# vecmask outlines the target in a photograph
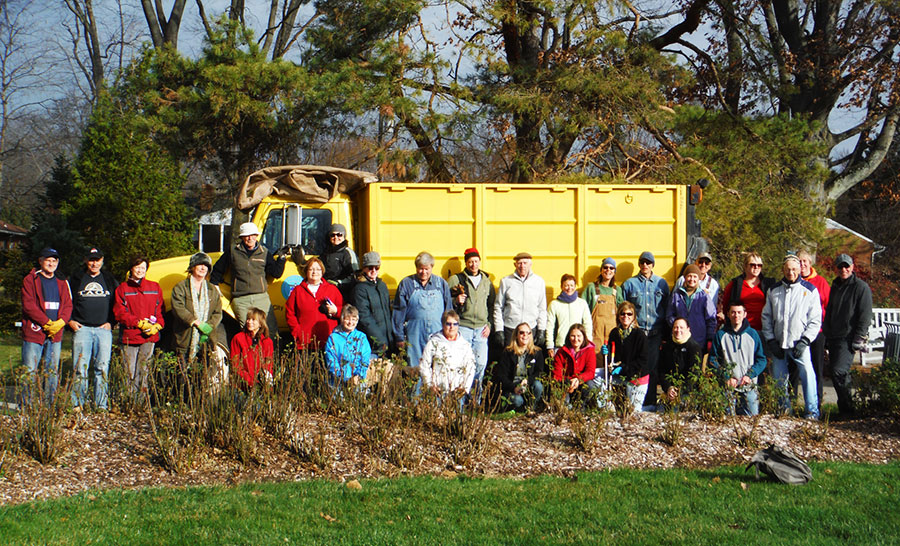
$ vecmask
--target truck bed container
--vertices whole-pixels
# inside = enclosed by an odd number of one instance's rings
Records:
[[[341,194],[326,203],[300,203],[272,196],[265,198],[250,215],[262,232],[260,242],[274,251],[285,241],[287,209],[300,207],[302,218],[302,242],[309,255],[318,254],[326,246],[331,223],[343,223],[348,229],[348,237],[359,257],[373,249],[382,255],[381,275],[393,295],[401,278],[414,273],[414,258],[422,250],[430,252],[436,259],[435,274],[447,278],[463,269],[462,255],[467,248],[475,246],[482,255],[482,269],[489,273],[496,287],[502,277],[514,271],[512,257],[523,251],[533,254],[533,270],[546,281],[548,302],[559,292],[560,277],[567,272],[578,278],[579,292],[598,277],[602,260],[609,255],[617,261],[617,285],[637,273],[637,257],[647,249],[656,257],[655,271],[672,285],[688,256],[690,236],[695,229],[693,206],[688,204],[689,186],[664,185],[575,185],[451,184],[375,182],[349,196]],[[172,287],[185,277],[189,256],[153,261],[146,277],[161,283],[168,307]],[[289,262],[282,277],[273,281],[268,289],[282,331],[287,329],[283,308],[292,285],[299,281],[297,263]],[[222,284],[224,312],[231,314],[228,282]],[[213,253],[213,262],[221,255]]]

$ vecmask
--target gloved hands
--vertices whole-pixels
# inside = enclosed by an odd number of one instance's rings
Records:
[[[610,354],[609,353],[609,349],[608,345],[605,344],[601,346],[601,354],[606,355]]]
[[[533,331],[535,332],[534,339],[534,344],[537,345],[543,346],[546,340],[546,330],[536,329]]]
[[[783,349],[778,341],[774,339],[766,340],[766,346],[772,356],[776,358],[783,359],[785,355]]]
[[[213,327],[207,323],[203,322],[205,323],[200,323],[197,327],[201,334],[199,338],[199,343],[205,343],[209,340],[209,335],[212,331]]]
[[[855,352],[863,350],[866,346],[867,342],[866,338],[859,336],[853,338],[851,345],[851,349]]]
[[[47,335],[52,338],[60,331],[65,327],[65,321],[61,319],[58,319],[54,321],[50,321],[46,324],[43,327]]]
[[[151,337],[159,333],[159,331],[163,328],[158,324],[151,324],[148,330],[145,330],[143,333],[149,337]]]
[[[143,319],[137,322],[137,327],[146,335],[150,336],[149,330],[154,326],[149,320]]]
[[[809,345],[809,342],[806,338],[802,338],[796,342],[792,350],[792,356],[796,359],[800,359],[803,355],[806,349]]]

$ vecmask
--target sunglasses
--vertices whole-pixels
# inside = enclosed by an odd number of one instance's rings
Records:
[[[376,270],[380,270],[380,265],[377,265],[373,266],[366,266],[365,269]]]
[[[445,326],[450,327],[457,327],[459,326],[459,322],[452,322],[448,321],[444,323]]]
[[[840,264],[836,267],[839,269],[849,269],[851,266],[851,264]]]
[[[342,237],[345,235],[341,233],[332,233],[331,232],[330,237]]]
[[[703,260],[699,260],[698,263],[700,265],[711,265],[711,261],[710,260],[702,259]]]
[[[623,312],[618,314],[620,315],[618,316],[632,316],[635,314],[632,312]]]
[[[749,266],[750,267],[754,268],[759,267],[759,268],[763,267],[763,264],[761,263],[750,263]]]
[[[602,270],[615,270],[616,268],[612,266],[607,265],[602,267]]]
[[[530,331],[519,331],[518,330],[517,335],[523,335],[527,336],[532,334],[532,332]]]
[[[644,260],[640,260],[639,263],[639,265],[652,265],[655,263],[653,262],[652,262]]]

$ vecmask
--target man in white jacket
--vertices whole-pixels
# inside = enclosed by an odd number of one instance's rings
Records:
[[[532,257],[528,252],[521,252],[514,257],[515,272],[501,279],[495,301],[493,319],[497,348],[504,347],[511,342],[516,327],[524,321],[534,330],[534,344],[544,345],[547,326],[546,286],[543,279],[531,271]]]
[[[453,392],[460,397],[460,403],[464,403],[464,395],[469,393],[475,374],[475,357],[470,345],[459,333],[459,315],[451,309],[442,315],[442,330],[430,336],[423,350],[419,363],[419,372],[423,386],[441,398]]]
[[[800,260],[796,255],[790,254],[785,258],[783,268],[784,278],[768,291],[765,306],[762,313],[763,336],[768,349],[773,356],[774,377],[782,391],[780,403],[784,409],[789,409],[789,400],[787,394],[788,372],[788,362],[794,362],[799,372],[807,413],[806,418],[818,419],[819,415],[815,375],[813,371],[809,346],[818,334],[822,321],[822,311],[816,287],[800,277]]]

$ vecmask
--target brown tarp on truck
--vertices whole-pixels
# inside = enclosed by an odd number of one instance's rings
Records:
[[[273,194],[288,200],[323,203],[328,201],[338,194],[351,194],[369,183],[377,181],[376,175],[368,172],[324,166],[306,165],[294,165],[292,166],[274,166],[259,170],[248,176],[241,186],[236,197],[236,207],[241,210],[247,210],[257,205],[266,197]]]

